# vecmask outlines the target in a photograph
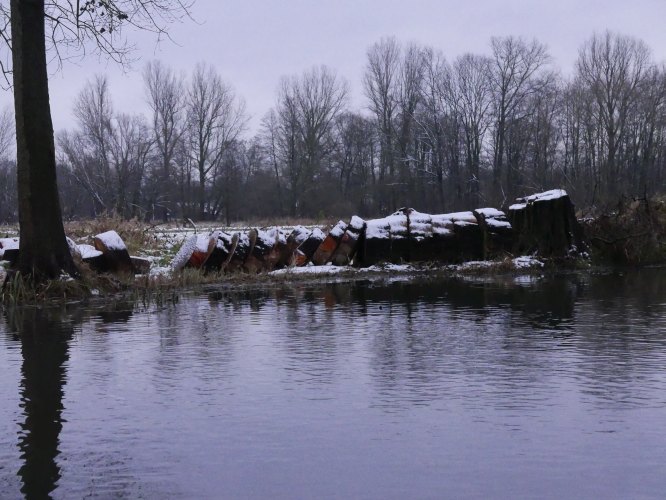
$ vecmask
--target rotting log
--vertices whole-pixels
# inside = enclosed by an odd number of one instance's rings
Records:
[[[577,220],[575,214],[574,206],[566,192],[561,189],[552,190],[517,199],[517,203],[509,207],[509,219],[514,231],[514,253],[525,254],[537,254],[542,257],[564,257],[581,254],[586,251],[587,247],[584,240],[582,229]]]
[[[300,225],[294,227],[291,233],[286,237],[286,244],[279,263],[280,267],[296,264],[296,254],[299,248],[309,237],[312,233],[312,231]]]
[[[513,229],[504,212],[493,208],[480,208],[473,211],[476,218],[482,234],[482,259],[490,259],[500,257],[505,255],[513,250]]]
[[[364,220],[357,216],[353,216],[342,237],[337,248],[332,255],[330,260],[334,265],[339,266],[349,265],[354,257],[361,237],[365,230],[366,224]]]
[[[317,266],[323,265],[329,262],[332,256],[336,250],[347,228],[347,224],[340,220],[331,230],[314,253],[311,258],[312,263]]]
[[[254,234],[255,243],[243,264],[243,269],[250,273],[257,273],[263,271],[267,271],[272,269],[279,258],[280,250],[277,246],[277,242],[278,236],[274,230],[268,231],[261,229],[252,229],[249,234]]]
[[[377,263],[390,260],[391,252],[391,244],[390,225],[387,217],[379,219],[373,219],[366,221],[366,229],[364,235],[360,238],[354,264],[361,267],[367,267]]]
[[[151,261],[147,258],[135,256],[130,256],[132,264],[133,265],[135,274],[149,274],[151,266]]]
[[[292,258],[291,264],[297,267],[305,266],[309,262],[311,261],[312,257],[326,237],[322,230],[318,228],[313,229],[307,237],[299,246]]]
[[[256,241],[257,234],[255,230],[251,230],[248,232],[242,232],[238,233],[238,239],[236,247],[232,256],[225,268],[225,272],[233,272],[243,268],[245,261],[251,253]]]
[[[417,262],[426,262],[439,260],[436,242],[433,236],[433,223],[431,215],[419,212],[413,209],[408,209],[409,227],[409,232],[410,250],[409,248],[410,261]]]
[[[216,239],[210,234],[198,234],[196,237],[196,243],[193,251],[185,266],[187,268],[201,269],[213,251],[216,245]]]
[[[114,273],[135,273],[130,256],[124,242],[115,230],[111,230],[97,235],[93,238],[93,244],[96,250],[101,251],[107,263],[108,271]]]
[[[211,235],[211,237],[215,243],[214,248],[204,263],[203,267],[206,272],[219,272],[225,269],[232,257],[239,239],[239,234],[235,233],[231,235],[222,231],[214,231]]]

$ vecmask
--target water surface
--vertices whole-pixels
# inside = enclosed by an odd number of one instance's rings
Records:
[[[213,290],[183,297],[176,305],[143,309],[119,302],[86,308],[2,310],[0,336],[0,498],[41,497],[74,498],[664,498],[666,480],[666,271],[652,269],[632,272],[514,279],[375,282],[296,285],[264,291],[233,293]]]

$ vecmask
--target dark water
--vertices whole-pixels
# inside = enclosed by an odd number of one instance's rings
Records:
[[[456,281],[332,284],[236,294],[214,292],[182,298],[176,305],[142,311],[123,303],[84,310],[4,309],[0,327],[0,498],[189,498],[664,498],[666,494],[666,271],[653,269],[637,272],[484,282]]]

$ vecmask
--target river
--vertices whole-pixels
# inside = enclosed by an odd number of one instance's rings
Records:
[[[648,269],[534,277],[414,279],[286,285],[265,290],[234,292],[212,289],[183,295],[175,304],[145,307],[124,302],[50,308],[4,308],[0,322],[0,498],[246,498],[294,499],[357,498],[387,499],[426,498],[663,498],[666,485],[666,269]]]

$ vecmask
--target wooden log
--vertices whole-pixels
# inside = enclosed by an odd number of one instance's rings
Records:
[[[517,199],[517,203],[509,207],[508,218],[514,230],[514,253],[530,254],[535,253],[543,257],[563,257],[580,254],[587,250],[587,246],[584,240],[582,230],[575,216],[574,206],[565,190],[558,189],[553,190]]]
[[[98,234],[93,239],[94,248],[102,252],[108,263],[108,270],[113,273],[134,273],[134,269],[128,252],[125,244],[116,231],[111,230],[106,232]]]
[[[264,270],[268,270],[272,268],[279,257],[279,249],[276,249],[277,238],[274,232],[261,229],[252,229],[249,234],[254,234],[255,243],[252,248],[243,265],[243,269],[250,273],[255,274]]]
[[[391,245],[390,224],[387,218],[373,219],[366,221],[366,228],[365,233],[360,239],[357,252],[354,261],[355,265],[363,267],[367,267],[380,262],[386,262],[390,260],[391,256]]]
[[[238,243],[239,237],[239,233],[230,234],[220,231],[214,231],[211,236],[215,243],[215,245],[205,262],[203,267],[206,272],[219,272],[225,269],[232,257]]]
[[[134,269],[135,274],[149,274],[151,266],[151,261],[146,258],[135,256],[130,256]]]
[[[481,208],[473,211],[482,233],[482,259],[491,259],[503,256],[512,251],[513,247],[513,229],[504,212],[493,208]]]
[[[312,232],[312,231],[302,226],[295,226],[292,231],[287,237],[286,241],[286,245],[281,256],[279,267],[282,267],[290,265],[296,265],[296,253],[300,251],[300,260],[304,260],[304,253],[297,249],[308,239]]]
[[[298,267],[306,265],[310,260],[326,237],[322,230],[316,227],[301,244],[293,256],[291,264]]]
[[[394,263],[410,262],[410,251],[409,228],[409,219],[408,215],[410,208],[402,208],[387,217],[389,224],[390,230],[391,248],[390,261]]]
[[[111,271],[109,264],[103,253],[95,248],[93,245],[81,244],[76,247],[82,261],[86,264],[93,270],[100,273],[109,272]]]
[[[185,267],[190,268],[201,269],[213,251],[216,245],[216,239],[210,234],[198,234],[196,240],[196,244],[193,252]]]
[[[410,248],[409,253],[411,262],[430,262],[439,260],[436,242],[433,236],[433,223],[431,214],[421,213],[413,209],[409,209],[408,213],[409,223],[409,233]]]
[[[347,228],[347,224],[340,220],[331,230],[329,233],[319,246],[312,256],[311,260],[314,265],[318,266],[323,265],[329,262],[333,254],[337,248]]]
[[[238,239],[236,247],[232,256],[229,262],[225,268],[225,272],[233,272],[242,269],[246,260],[251,253],[255,243],[257,235],[256,230],[249,230],[251,231],[238,233]]]
[[[352,261],[357,249],[359,240],[362,234],[364,233],[366,225],[365,221],[359,217],[353,216],[342,237],[337,248],[332,255],[330,260],[334,265],[339,266],[349,265]]]

